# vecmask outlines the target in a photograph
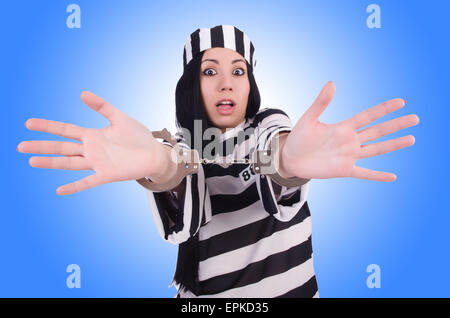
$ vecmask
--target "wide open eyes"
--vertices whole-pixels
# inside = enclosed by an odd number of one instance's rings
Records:
[[[208,76],[212,76],[218,73],[212,68],[208,68],[203,71],[204,76],[205,75]],[[233,75],[241,76],[245,74],[245,71],[241,68],[237,68],[233,71]]]

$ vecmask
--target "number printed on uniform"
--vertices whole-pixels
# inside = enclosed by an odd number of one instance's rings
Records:
[[[253,180],[253,178],[255,174],[253,170],[253,169],[252,165],[248,165],[250,166],[244,170],[240,173],[240,178],[243,184],[246,185]]]

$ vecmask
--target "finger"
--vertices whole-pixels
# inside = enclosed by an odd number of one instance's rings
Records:
[[[102,184],[101,178],[96,174],[94,174],[86,177],[78,181],[64,185],[58,188],[57,187],[56,193],[59,195],[66,195],[71,194],[85,190]]]
[[[418,124],[419,122],[419,117],[414,114],[393,119],[383,123],[366,128],[358,132],[358,136],[361,144],[367,142],[372,141],[381,137]]]
[[[361,146],[360,154],[359,159],[367,158],[387,153],[413,145],[415,142],[414,136],[410,135],[390,140]]]
[[[115,122],[120,111],[102,98],[88,91],[82,91],[81,98],[85,104],[103,116],[107,119],[112,123]]]
[[[68,138],[79,140],[81,141],[82,137],[84,133],[84,128],[71,124],[55,121],[43,119],[33,118],[27,120],[25,124],[28,129],[32,130],[45,132],[61,136]]]
[[[350,177],[369,180],[387,182],[391,182],[396,180],[396,175],[392,173],[385,172],[372,170],[356,166],[355,166],[352,171]]]
[[[17,149],[19,152],[28,153],[49,154],[64,155],[71,156],[78,155],[82,155],[82,144],[71,142],[49,141],[23,141],[18,145]]]
[[[345,122],[351,126],[355,130],[363,127],[378,119],[379,118],[384,116],[403,107],[406,102],[402,99],[398,98],[390,100],[361,112],[346,120]]]
[[[329,104],[333,98],[335,91],[335,86],[333,82],[329,80],[324,86],[318,96],[310,107],[305,113],[305,116],[309,117],[315,120],[317,120]]]
[[[57,157],[40,157],[34,156],[29,159],[30,166],[37,168],[57,169],[68,170],[92,170],[86,158],[79,156]]]

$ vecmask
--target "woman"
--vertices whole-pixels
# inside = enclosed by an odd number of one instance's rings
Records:
[[[260,97],[253,74],[255,63],[253,58],[254,48],[248,36],[233,26],[221,25],[208,29],[198,29],[188,37],[184,51],[184,72],[178,83],[176,93],[176,115],[179,134],[177,140],[182,147],[197,150],[203,157],[242,159],[251,159],[253,151],[272,149],[272,144],[279,144],[277,174],[286,179],[301,180],[349,177],[380,181],[395,181],[395,174],[366,169],[355,165],[356,160],[386,153],[412,145],[415,138],[409,136],[367,145],[363,144],[419,123],[417,115],[408,115],[360,130],[375,120],[404,106],[405,100],[394,99],[373,107],[337,124],[320,123],[319,117],[333,98],[335,87],[330,81],[326,84],[312,105],[293,127],[287,115],[280,109],[266,108],[260,109]],[[318,297],[318,290],[313,268],[310,214],[306,200],[309,182],[301,182],[292,187],[280,186],[269,177],[256,173],[248,163],[227,165],[212,163],[200,165],[196,173],[185,176],[176,187],[162,191],[147,191],[154,219],[161,236],[170,243],[179,244],[177,267],[173,282],[178,289],[176,297]],[[64,157],[32,157],[29,164],[34,167],[79,170],[95,170],[96,173],[76,182],[59,187],[56,192],[62,195],[74,193],[109,182],[147,178],[155,184],[164,184],[175,178],[177,166],[171,155],[171,146],[167,141],[159,142],[148,129],[101,98],[89,92],[83,92],[81,98],[90,107],[108,119],[112,125],[102,129],[89,129],[69,124],[40,119],[29,119],[26,123],[27,128],[51,133],[78,140],[83,143],[51,141],[24,141],[18,147],[19,152],[57,154]],[[203,137],[210,127],[220,131],[214,138],[215,144],[233,146],[222,148],[208,148],[209,141]],[[196,123],[200,123],[200,135],[196,129]]]

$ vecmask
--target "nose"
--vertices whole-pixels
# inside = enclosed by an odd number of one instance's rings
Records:
[[[219,87],[220,87],[220,91],[225,91],[229,90],[230,92],[233,88],[232,87],[232,77],[228,75],[223,75],[220,82]]]

